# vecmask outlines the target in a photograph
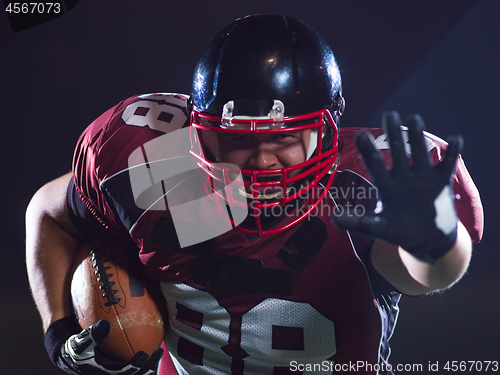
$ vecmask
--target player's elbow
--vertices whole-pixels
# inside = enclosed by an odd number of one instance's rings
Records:
[[[465,227],[459,222],[458,224],[457,239],[453,248],[441,258],[437,262],[436,266],[440,267],[440,272],[437,272],[437,278],[436,283],[440,283],[441,285],[440,289],[444,289],[448,288],[460,280],[467,271],[469,266],[472,254],[472,241]]]
[[[32,197],[26,209],[25,216],[25,225],[27,240],[28,240],[40,225],[44,215],[49,215],[47,208],[48,202],[47,203],[48,198],[47,195],[48,193],[46,185],[44,185],[36,191],[36,192]]]
[[[28,238],[31,233],[36,233],[36,229],[40,226],[42,218],[50,219],[68,233],[74,237],[81,237],[82,235],[73,225],[69,218],[66,206],[66,195],[68,184],[72,175],[68,173],[42,186],[33,196],[27,208],[25,217],[26,223],[26,233]]]
[[[402,258],[414,280],[415,280],[426,289],[425,293],[445,290],[449,288],[460,280],[466,272],[470,262],[472,251],[472,244],[471,239],[467,231],[463,225],[458,223],[457,239],[453,247],[433,264],[430,264],[416,259],[410,254],[403,250],[401,253]]]

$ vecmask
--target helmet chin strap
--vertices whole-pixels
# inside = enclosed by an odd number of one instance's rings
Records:
[[[281,192],[275,192],[277,193],[267,194],[261,194],[259,193],[257,198],[260,200],[266,200],[279,199],[283,196]],[[238,189],[238,191],[240,195],[245,197],[248,199],[253,199],[253,195],[249,193],[242,189]],[[287,187],[286,195],[285,196],[289,195],[288,194],[292,189],[292,187]]]

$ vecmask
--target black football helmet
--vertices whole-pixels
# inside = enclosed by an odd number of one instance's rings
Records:
[[[344,109],[340,72],[331,48],[316,31],[302,22],[293,18],[279,15],[253,15],[234,21],[218,32],[210,41],[203,52],[195,69],[190,102],[191,112],[192,154],[198,158],[198,164],[206,174],[208,187],[228,204],[239,204],[219,186],[226,184],[231,175],[241,174],[242,180],[239,193],[247,198],[246,202],[255,220],[254,228],[239,228],[246,232],[262,235],[280,232],[301,221],[314,210],[325,196],[332,183],[337,166],[338,148],[338,120]],[[247,134],[259,134],[297,132],[312,129],[306,160],[302,163],[284,168],[267,170],[232,170],[218,160],[216,146],[207,143],[208,133]],[[307,204],[307,208],[291,220],[283,220],[281,225],[263,229],[260,213],[275,206],[284,206],[299,198]],[[261,193],[268,186],[273,192],[279,187],[279,193],[267,194]],[[320,180],[324,184],[319,188]]]

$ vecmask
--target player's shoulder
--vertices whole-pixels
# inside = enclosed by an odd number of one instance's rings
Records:
[[[146,147],[150,151],[147,158],[153,158],[152,154],[157,148],[150,142],[158,140],[163,135],[173,132],[189,125],[189,116],[187,108],[187,95],[172,93],[153,93],[132,96],[123,100],[94,120],[84,131],[77,144],[74,159],[75,167],[99,169],[99,177],[104,179],[129,167],[136,162],[145,163],[142,149]],[[170,138],[177,140],[175,136],[169,138],[169,145],[175,141]]]
[[[372,135],[374,146],[379,150],[389,168],[392,162],[390,156],[390,148],[387,136],[383,128],[364,128],[358,127],[356,128],[343,128],[339,129],[339,151],[341,155],[341,160],[340,169],[350,169],[367,176],[361,157],[355,144],[355,137],[361,132],[366,132]],[[431,159],[434,163],[441,159],[443,150],[447,148],[447,143],[440,138],[428,132],[424,132],[425,138],[425,143]],[[408,131],[406,127],[401,127],[401,131],[407,155],[411,157],[411,147],[408,141]]]
[[[118,105],[122,108],[125,108],[131,104],[138,102],[141,102],[147,109],[147,102],[155,103],[160,106],[164,105],[165,106],[177,107],[178,108],[185,109],[187,105],[187,101],[189,98],[189,96],[184,94],[178,93],[147,93],[143,94],[134,95],[121,101]]]
[[[371,134],[374,140],[374,144],[377,149],[382,150],[389,149],[388,139],[383,128],[367,128],[357,127],[355,128],[340,128],[339,133],[339,137],[345,144],[354,146],[354,140],[357,134],[361,132],[367,132]],[[424,132],[426,145],[429,152],[435,148],[446,148],[447,144],[444,140],[433,134],[428,132]],[[402,125],[401,130],[403,140],[406,145],[406,149],[407,153],[411,153],[411,149],[408,142],[408,129]]]
[[[167,133],[185,126],[189,121],[189,115],[187,109],[187,95],[175,93],[153,93],[149,94],[135,95],[121,101],[103,113],[92,122],[83,132],[82,136],[95,140],[107,141],[107,138],[121,128],[127,132],[152,133]]]
[[[123,125],[134,126],[140,128],[147,128],[164,133],[168,133],[186,125],[186,123],[189,119],[187,108],[187,104],[188,96],[180,93],[151,93],[132,96],[120,102],[115,108],[111,121]]]

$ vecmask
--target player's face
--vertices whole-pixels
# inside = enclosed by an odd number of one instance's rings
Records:
[[[207,141],[207,145],[217,158],[219,162],[232,164],[236,166],[241,170],[270,170],[290,167],[306,161],[306,157],[311,135],[311,129],[302,131],[274,134],[227,134],[221,133],[211,135],[212,139]],[[274,194],[276,189],[265,187],[261,192],[259,188],[259,194]],[[289,172],[288,176],[293,177],[300,173],[300,169]],[[269,175],[265,177],[270,180],[276,179],[277,176]],[[247,187],[247,193],[252,193]],[[215,145],[211,148],[209,144]]]

